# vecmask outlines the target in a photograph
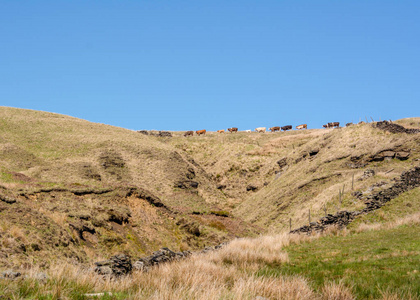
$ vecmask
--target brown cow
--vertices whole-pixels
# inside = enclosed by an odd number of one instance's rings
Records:
[[[234,127],[230,128],[228,128],[228,131],[231,132],[229,133],[238,132],[238,128]]]
[[[287,126],[283,126],[282,125],[281,130],[285,131],[290,130],[292,129],[292,125],[285,125]]]
[[[338,128],[340,123],[338,122],[333,122],[332,125],[333,123],[333,127],[337,127]]]
[[[273,127],[269,128],[269,129],[271,132],[280,131],[280,127],[278,126]]]
[[[206,134],[206,130],[204,129],[205,130],[200,130],[196,131],[196,133],[197,135]]]
[[[187,131],[184,133],[184,137],[191,136],[193,136],[193,131]]]
[[[324,124],[326,125],[322,125],[324,129],[325,128],[328,128],[329,127],[328,124]]]
[[[224,133],[225,132],[224,129],[220,129],[222,130],[217,130],[218,133]]]
[[[307,129],[307,124],[304,124],[296,126],[296,129],[299,129],[297,130],[302,129]]]

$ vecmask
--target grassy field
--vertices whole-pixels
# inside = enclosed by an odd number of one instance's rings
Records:
[[[259,274],[264,277],[300,275],[306,277],[317,291],[328,282],[342,283],[351,290],[358,299],[378,299],[386,293],[396,295],[399,299],[420,298],[420,269],[420,225],[409,224],[396,227],[355,233],[344,236],[333,236],[325,237],[313,242],[290,246],[285,248],[289,255],[289,263],[279,266],[269,266],[262,269]]]

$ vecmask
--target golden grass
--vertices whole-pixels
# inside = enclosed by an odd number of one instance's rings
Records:
[[[420,224],[420,212],[415,212],[415,213],[398,218],[397,220],[385,223],[361,223],[355,230],[356,232],[360,232],[376,230],[387,229],[391,229],[399,226],[406,225],[411,225]]]
[[[95,275],[92,270],[69,264],[59,264],[50,268],[49,275],[55,284],[51,289],[51,284],[46,284],[39,289],[38,296],[48,294],[54,298],[66,298],[75,286],[81,287],[88,293],[100,293],[104,292],[125,293],[127,299],[166,299],[170,300],[187,299],[254,299],[258,297],[269,299],[291,299],[295,300],[310,299],[327,299],[342,300],[353,299],[350,289],[341,284],[327,283],[321,292],[315,292],[306,279],[300,276],[262,277],[256,276],[256,272],[267,264],[275,264],[279,266],[288,261],[287,254],[281,249],[291,243],[299,243],[318,237],[313,237],[283,234],[269,236],[263,236],[256,238],[245,238],[235,240],[218,251],[209,252],[204,254],[196,254],[186,260],[160,265],[147,272],[138,272],[115,280]],[[34,267],[29,273],[29,278],[34,278],[40,270]]]

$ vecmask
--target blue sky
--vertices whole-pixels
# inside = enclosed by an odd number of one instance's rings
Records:
[[[235,126],[242,130],[258,127],[308,123],[308,128],[319,128],[328,121],[357,122],[361,118],[387,119],[420,116],[420,1],[355,0],[339,1],[280,1],[217,0],[207,1],[106,1],[0,1],[0,105],[54,112],[131,129],[186,130],[208,129],[213,130]]]

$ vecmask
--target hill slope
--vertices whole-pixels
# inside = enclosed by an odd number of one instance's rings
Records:
[[[368,124],[361,124],[339,129],[315,129],[263,134],[242,132],[219,134],[210,132],[205,136],[184,137],[182,132],[172,132],[173,137],[157,137],[107,125],[97,124],[66,116],[35,111],[0,107],[0,229],[2,246],[0,264],[8,266],[34,262],[42,264],[65,258],[85,262],[122,251],[137,257],[165,246],[175,250],[197,249],[229,240],[235,237],[289,229],[291,218],[293,229],[307,223],[309,210],[312,220],[341,209],[354,210],[364,208],[364,202],[370,194],[386,188],[404,171],[418,164],[420,156],[420,134],[392,133]],[[419,128],[419,117],[397,121],[407,127]],[[340,202],[339,191],[343,191]]]
[[[215,186],[211,177],[187,154],[181,153],[164,139],[146,136],[133,131],[101,124],[96,124],[67,116],[35,111],[0,107],[0,199],[0,227],[2,238],[2,254],[0,258],[2,264],[9,265],[25,261],[31,258],[49,261],[63,256],[82,261],[115,252],[124,251],[137,256],[167,246],[176,249],[194,249],[221,242],[237,236],[256,232],[252,227],[233,217],[227,218],[218,212],[223,211],[224,195]],[[202,215],[192,214],[195,210]]]

